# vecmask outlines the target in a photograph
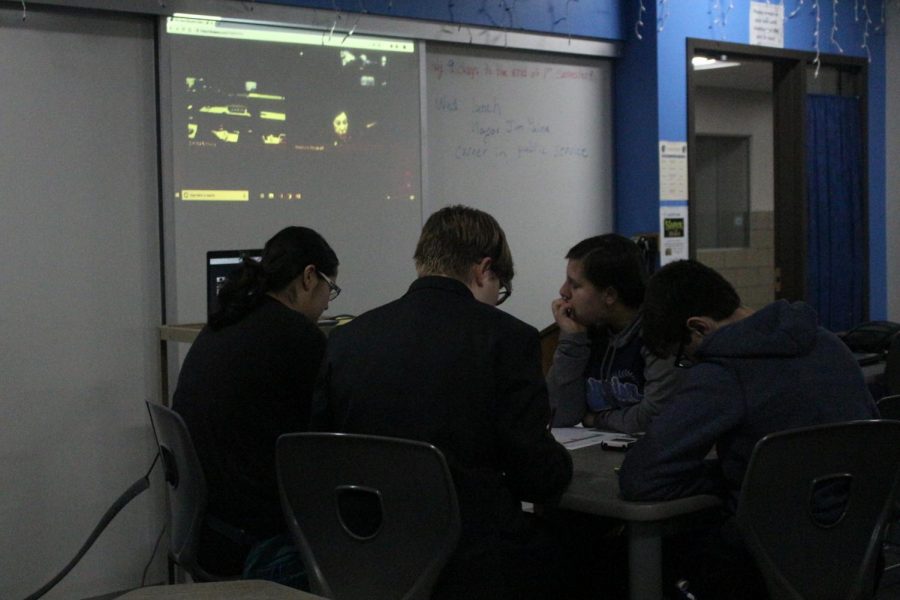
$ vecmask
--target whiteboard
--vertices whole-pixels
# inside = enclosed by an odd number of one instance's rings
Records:
[[[424,218],[444,206],[462,203],[492,213],[506,232],[515,263],[514,293],[502,308],[539,329],[552,323],[550,306],[565,278],[565,253],[583,238],[613,230],[611,63],[605,60],[469,47],[429,44],[425,57],[423,204]]]

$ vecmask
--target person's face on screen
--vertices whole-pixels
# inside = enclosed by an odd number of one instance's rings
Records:
[[[581,260],[570,259],[567,264],[566,279],[560,290],[560,295],[565,302],[564,308],[567,315],[581,325],[586,327],[605,324],[609,315],[610,298],[606,291],[597,289],[592,283],[585,278]]]
[[[349,128],[349,123],[347,114],[344,111],[334,117],[333,124],[334,132],[339,138],[343,138],[347,136]]]

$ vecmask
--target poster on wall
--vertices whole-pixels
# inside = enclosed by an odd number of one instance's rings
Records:
[[[687,143],[683,141],[673,141],[659,140],[659,147],[660,200],[688,200],[687,154]]]
[[[784,47],[784,5],[767,2],[751,1],[749,9],[749,44],[754,45],[782,48]]]
[[[664,265],[670,262],[688,258],[689,253],[688,236],[688,202],[687,143],[683,141],[659,140],[660,225],[660,264]]]
[[[661,202],[660,213],[660,266],[675,261],[689,258],[688,239],[688,209],[686,200],[677,202]]]

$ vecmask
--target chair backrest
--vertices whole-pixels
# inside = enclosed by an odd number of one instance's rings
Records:
[[[282,504],[289,527],[302,555],[315,593],[337,600],[427,599],[440,571],[455,548],[459,535],[460,522],[456,493],[450,473],[442,453],[432,445],[422,442],[372,436],[334,433],[300,433],[282,435],[277,442],[277,468]]]
[[[893,491],[900,472],[900,422],[875,420],[825,425],[771,434],[761,439],[753,451],[744,481],[738,506],[737,519],[747,545],[762,573],[772,599],[814,599],[818,600],[872,598],[874,592],[876,567],[886,521],[891,512]]]
[[[147,402],[165,474],[169,511],[168,527],[170,543],[169,558],[190,574],[194,581],[215,581],[225,578],[207,572],[197,562],[198,539],[204,523],[207,499],[206,484],[201,465],[185,423],[178,413],[160,404]]]
[[[900,420],[900,394],[894,394],[896,395],[885,396],[878,400],[877,406],[882,419]]]
[[[889,394],[900,394],[900,333],[894,335],[889,346],[885,359],[885,368],[884,377],[886,389]]]

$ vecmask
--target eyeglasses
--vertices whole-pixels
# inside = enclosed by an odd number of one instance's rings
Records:
[[[507,300],[511,295],[512,291],[510,286],[505,283],[501,283],[499,289],[498,298],[495,305],[498,306]]]
[[[674,366],[677,368],[686,369],[693,366],[693,361],[684,354],[685,346],[686,346],[685,337],[682,337],[675,356]]]
[[[333,301],[339,296],[341,292],[341,288],[333,281],[327,276],[320,271],[316,270],[317,274],[325,281],[328,286],[330,291],[329,296],[329,301]]]
[[[512,288],[510,284],[504,281],[491,269],[493,276],[497,278],[499,285],[498,298],[494,306],[499,306],[504,302],[511,296],[512,292]]]

